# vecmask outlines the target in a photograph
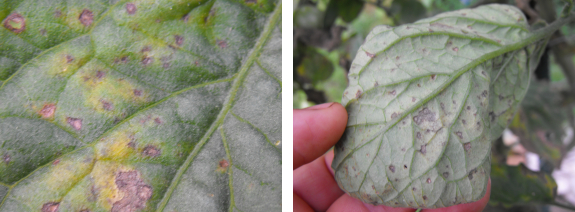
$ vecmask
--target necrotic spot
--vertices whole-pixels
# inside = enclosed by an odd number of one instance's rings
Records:
[[[71,126],[76,130],[81,130],[82,126],[82,119],[77,118],[67,117],[66,119],[67,123]]]
[[[4,27],[13,32],[17,34],[20,33],[25,30],[25,25],[26,25],[24,17],[18,13],[13,13],[6,17],[6,18],[3,23]]]
[[[93,15],[92,11],[88,10],[89,9],[84,9],[80,15],[79,17],[79,21],[86,27],[90,26],[92,24],[93,20]]]
[[[115,183],[117,187],[123,195],[122,199],[114,203],[111,212],[137,211],[138,209],[142,209],[146,207],[146,203],[151,197],[153,192],[152,187],[144,183],[137,171],[125,171],[127,172],[120,171],[116,176]]]
[[[135,14],[137,10],[136,6],[132,3],[127,3],[126,6],[126,10],[129,15],[131,15]]]
[[[395,171],[395,167],[392,165],[391,165],[388,167],[391,172],[394,173]]]
[[[42,212],[54,212],[58,211],[59,206],[59,202],[50,202],[43,204],[41,211]]]

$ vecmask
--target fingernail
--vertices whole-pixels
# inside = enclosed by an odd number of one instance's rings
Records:
[[[335,102],[330,102],[332,103],[327,103],[321,104],[306,108],[306,109],[315,110],[319,110],[331,107],[334,103],[335,105]]]

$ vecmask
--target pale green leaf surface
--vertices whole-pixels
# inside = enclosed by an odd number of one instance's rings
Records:
[[[490,151],[492,139],[497,138],[511,119],[517,106],[525,95],[529,82],[530,71],[535,68],[546,40],[544,35],[531,33],[522,13],[514,7],[503,5],[489,5],[476,8],[445,13],[407,25],[396,27],[378,26],[368,35],[352,64],[349,76],[350,85],[344,93],[342,103],[346,106],[349,116],[347,129],[335,149],[335,157],[332,165],[338,185],[351,195],[367,203],[388,205],[396,207],[435,208],[476,201],[484,195],[490,171]]]
[[[281,2],[220,0],[202,1],[142,1],[127,2],[67,1],[44,1],[32,3],[4,2],[13,10],[0,12],[5,23],[9,14],[20,13],[27,23],[24,31],[16,32],[3,24],[0,28],[0,43],[15,39],[23,42],[9,42],[21,46],[7,47],[0,44],[0,52],[18,60],[13,70],[0,65],[0,73],[8,73],[0,90],[0,211],[95,211],[280,211],[281,200]],[[61,23],[66,20],[70,29],[48,28],[54,11],[61,12],[54,22]],[[86,8],[92,11],[93,19],[89,27],[83,24],[79,14]],[[48,35],[61,33],[60,38],[45,40],[32,30],[43,27]],[[20,53],[16,50],[29,49],[26,45],[36,46],[35,52]]]

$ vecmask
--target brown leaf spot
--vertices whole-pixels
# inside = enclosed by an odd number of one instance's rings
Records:
[[[99,79],[103,79],[101,78],[105,77],[106,73],[102,71],[97,71],[96,73],[96,77]]]
[[[466,124],[466,120],[462,119],[462,123],[465,124]]]
[[[131,15],[135,14],[137,10],[136,6],[132,3],[127,3],[126,6],[126,10],[129,15]]]
[[[56,165],[60,163],[60,159],[55,159],[57,160],[53,161],[52,165]]]
[[[463,145],[464,149],[467,153],[471,148],[471,143],[469,142],[464,144]]]
[[[120,200],[114,203],[111,212],[133,212],[146,207],[146,203],[151,197],[153,192],[152,187],[144,183],[137,171],[121,171],[116,175],[115,184],[122,194],[123,198]]]
[[[415,102],[416,100],[416,98],[414,97],[412,97],[412,102]]]
[[[152,145],[146,145],[142,151],[142,154],[145,156],[152,157],[156,157],[160,155],[161,154],[161,150],[156,147]]]
[[[394,59],[398,60],[402,57],[398,56],[395,56],[397,57]]]
[[[176,45],[181,46],[183,43],[184,39],[183,37],[179,35],[176,35],[174,36]]]
[[[408,168],[407,165],[404,165],[404,169],[407,169]]]
[[[52,118],[54,114],[56,109],[56,105],[52,103],[48,103],[50,104],[45,104],[39,112],[39,114],[42,118],[46,119],[48,118]]]
[[[464,139],[463,138],[462,132],[459,131],[455,133],[460,139]]]
[[[442,174],[444,178],[448,178],[449,177],[449,173],[447,172],[445,172]]]
[[[92,24],[93,20],[93,15],[92,11],[88,10],[89,9],[84,9],[78,18],[81,23],[86,27],[90,26]]]
[[[470,106],[467,106],[466,109],[469,110],[471,109]]]
[[[426,182],[429,183],[431,183],[432,182],[430,178],[427,178]]]
[[[137,89],[134,89],[133,92],[134,95],[139,97],[140,96],[142,95],[142,91]]]
[[[4,27],[13,32],[17,34],[20,33],[25,30],[25,25],[26,25],[24,17],[18,13],[13,13],[6,17],[6,18],[3,23]]]
[[[2,159],[5,164],[9,164],[9,163],[11,160],[11,156],[7,154],[5,154]]]
[[[431,77],[432,80],[435,80],[436,76],[435,74],[432,74]]]
[[[67,117],[66,119],[67,123],[71,126],[76,130],[81,130],[82,126],[82,119],[77,118]]]
[[[222,49],[226,48],[228,44],[227,43],[225,40],[217,40],[216,42],[218,46]]]
[[[456,52],[458,52],[459,48],[457,47],[453,47],[452,50]]]
[[[421,85],[419,84],[416,85],[419,87],[421,87]]]
[[[424,156],[426,153],[426,145],[421,145],[420,153],[421,152]]]
[[[422,138],[421,132],[417,132],[416,135],[417,138],[420,139]]]
[[[42,212],[54,212],[58,211],[59,206],[59,202],[50,202],[43,204],[41,211]]]
[[[161,119],[157,117],[157,118],[154,119],[154,122],[157,124],[161,124],[162,122],[162,120]]]
[[[103,109],[109,111],[113,110],[114,108],[114,107],[113,103],[107,101],[102,99],[102,100],[99,101],[103,104],[102,105]]]
[[[379,85],[377,81],[374,83],[374,87],[377,87]]]
[[[417,189],[414,187],[412,187],[412,191],[416,191]]]
[[[484,97],[487,97],[488,95],[488,91],[486,90],[484,90],[481,95]]]
[[[387,93],[391,94],[389,95],[396,95],[396,90],[393,90]]]
[[[397,117],[399,115],[395,112],[391,114],[391,119],[393,119]]]
[[[151,57],[145,57],[142,59],[142,63],[145,67],[146,66],[150,64],[153,62],[153,58]]]
[[[62,12],[59,10],[55,10],[54,13],[54,17],[58,18],[61,17]]]
[[[421,198],[423,198],[423,200],[427,200],[427,196],[425,195]]]
[[[70,55],[66,55],[65,58],[66,56],[66,62],[69,63],[73,62],[74,61],[74,57]]]
[[[365,52],[368,57],[373,58],[375,57],[375,54],[369,53],[370,52]]]
[[[223,159],[219,161],[218,168],[225,169],[229,166],[229,162],[227,160]]]
[[[361,90],[358,90],[356,93],[356,94],[355,98],[358,99],[359,99],[362,93]]]
[[[395,171],[395,167],[392,165],[391,165],[388,167],[391,172],[394,173]]]
[[[470,171],[469,175],[468,173],[468,179],[471,180],[473,179],[473,171]]]

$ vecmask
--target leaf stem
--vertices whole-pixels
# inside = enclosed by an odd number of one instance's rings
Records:
[[[565,209],[575,211],[575,207],[568,205],[562,204],[564,203],[560,203],[553,201],[555,202],[548,203],[551,205],[559,207]]]
[[[419,208],[415,211],[418,212],[419,212],[423,209],[421,208]]]

